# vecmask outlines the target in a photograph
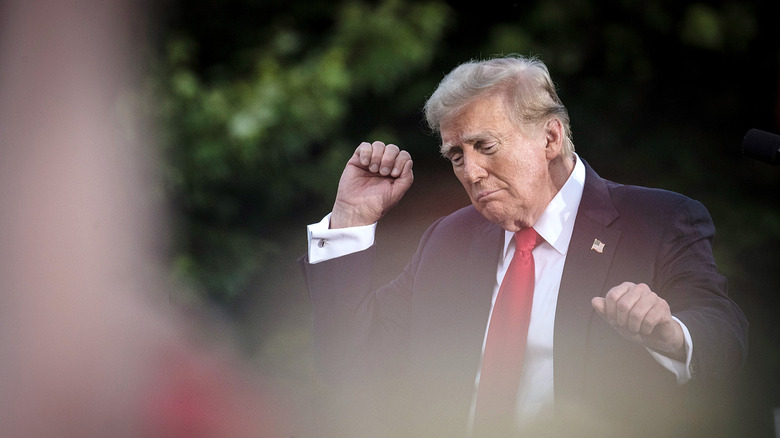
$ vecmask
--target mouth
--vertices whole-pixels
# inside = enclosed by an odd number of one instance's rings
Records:
[[[477,194],[476,198],[477,202],[480,202],[485,201],[492,195],[498,192],[500,190],[486,190]]]

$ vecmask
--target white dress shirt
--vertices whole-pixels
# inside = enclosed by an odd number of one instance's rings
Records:
[[[533,250],[535,265],[535,287],[524,360],[523,371],[518,391],[517,420],[520,427],[531,421],[542,421],[552,418],[554,403],[554,385],[553,350],[555,313],[562,274],[577,212],[584,188],[585,167],[577,156],[574,170],[564,185],[547,207],[533,227],[544,241]],[[330,214],[320,222],[307,226],[309,263],[316,263],[367,249],[373,244],[376,224],[344,229],[329,230]],[[691,377],[689,369],[693,346],[689,331],[678,319],[674,318],[682,327],[685,336],[686,362],[678,361],[648,349],[657,362],[674,374],[680,384],[687,382]],[[505,232],[504,257],[499,260],[493,294],[493,304],[510,261],[515,251],[512,232]],[[475,405],[473,401],[469,423],[472,424]],[[475,380],[475,396],[479,378],[479,371]],[[485,330],[485,340],[487,333],[487,324]]]

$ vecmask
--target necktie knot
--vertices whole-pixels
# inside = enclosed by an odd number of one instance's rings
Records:
[[[530,252],[543,240],[541,236],[537,233],[533,227],[529,227],[516,232],[514,236],[515,243],[516,247],[516,251],[523,252]]]

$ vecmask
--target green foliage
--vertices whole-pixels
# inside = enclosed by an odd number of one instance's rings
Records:
[[[739,50],[744,49],[749,41],[755,36],[756,30],[755,20],[750,6],[745,4],[731,3],[726,4],[719,10],[707,4],[696,3],[688,7],[681,31],[682,40],[689,45],[711,50]]]
[[[344,138],[342,126],[354,100],[368,93],[388,94],[411,73],[428,65],[447,21],[448,9],[440,3],[388,0],[375,5],[354,1],[335,6],[335,13],[322,9],[325,32],[315,38],[306,38],[308,31],[292,22],[272,23],[268,32],[250,33],[257,39],[245,38],[238,44],[220,48],[232,54],[205,55],[198,50],[211,37],[204,28],[169,29],[148,88],[154,103],[150,110],[158,126],[158,140],[166,158],[164,172],[167,194],[173,203],[176,223],[173,262],[175,275],[190,284],[196,297],[204,294],[224,303],[242,294],[252,279],[263,274],[264,266],[280,249],[273,237],[279,222],[332,198],[342,164],[355,145],[353,139]],[[180,6],[184,8],[198,8],[198,3]]]

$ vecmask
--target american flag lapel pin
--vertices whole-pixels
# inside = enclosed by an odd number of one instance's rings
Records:
[[[605,244],[598,239],[595,239],[591,247],[591,250],[593,250],[600,254],[603,253],[604,248]]]

